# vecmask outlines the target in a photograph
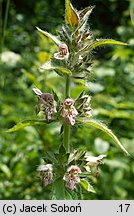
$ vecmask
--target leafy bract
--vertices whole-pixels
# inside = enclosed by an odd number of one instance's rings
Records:
[[[61,43],[60,39],[59,41],[57,37],[47,32],[42,30],[38,27],[36,27],[39,32],[40,33],[45,36],[52,40],[58,47]]]
[[[91,51],[97,47],[101,46],[109,44],[107,45],[127,45],[129,44],[125,43],[111,39],[98,39],[92,43],[88,45],[84,48],[84,51]]]
[[[96,6],[90,6],[88,7],[87,7],[81,11],[80,11],[79,15],[80,19],[84,17],[85,16],[89,16],[94,8]]]
[[[56,66],[51,63],[51,61],[47,62],[40,67],[40,69],[45,70],[54,70],[58,72],[63,74],[70,75],[72,74],[70,70],[66,68],[60,66]]]
[[[73,28],[78,26],[79,21],[79,17],[77,12],[76,11],[73,7],[70,1],[71,0],[66,0],[65,4],[66,6],[66,15],[65,13],[66,24],[67,24],[71,27]]]
[[[88,126],[92,126],[105,132],[108,136],[112,138],[112,139],[117,145],[118,146],[128,155],[129,155],[129,154],[125,148],[124,148],[118,139],[114,134],[107,126],[102,123],[92,119],[93,120],[87,120],[83,119],[83,121],[81,118],[80,123],[81,121],[84,125]]]
[[[85,179],[81,179],[80,184],[85,190],[89,192],[96,193],[92,185]]]
[[[89,16],[90,15],[92,11],[95,6],[90,6],[84,9],[85,10],[80,11],[79,15],[80,19],[78,29],[79,30],[83,32],[85,31],[86,26]]]
[[[35,119],[31,120],[25,120],[21,122],[20,122],[11,128],[7,130],[8,133],[15,132],[19,130],[25,128],[23,127],[38,125],[46,124],[47,123],[46,120],[38,120]]]

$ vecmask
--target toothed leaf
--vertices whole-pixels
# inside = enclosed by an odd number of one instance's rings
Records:
[[[85,48],[84,47],[84,51],[91,51],[97,47],[105,45],[109,44],[107,45],[127,45],[129,44],[125,43],[111,39],[100,39],[98,40],[97,40],[92,43]]]
[[[92,126],[103,131],[104,132],[110,137],[111,137],[113,141],[114,141],[116,145],[120,147],[128,156],[129,154],[127,151],[122,145],[118,139],[112,131],[105,125],[100,122],[99,122],[95,120],[88,120],[88,121],[84,119],[82,120],[81,118],[80,122],[84,122],[82,123],[87,126]]]
[[[81,20],[85,15],[88,16],[90,15],[92,11],[95,7],[96,6],[90,6],[88,7],[87,7],[81,11],[80,10],[79,16]]]

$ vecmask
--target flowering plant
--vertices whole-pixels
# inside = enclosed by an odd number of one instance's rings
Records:
[[[36,86],[33,90],[38,99],[35,109],[37,115],[40,111],[44,113],[44,120],[27,120],[20,123],[9,129],[9,132],[13,132],[30,125],[51,124],[54,122],[60,122],[61,126],[61,136],[63,136],[63,141],[59,146],[58,153],[51,152],[46,152],[44,159],[44,164],[40,165],[37,170],[39,171],[42,184],[45,187],[52,184],[52,199],[73,199],[74,197],[79,198],[81,197],[81,191],[85,190],[89,192],[95,192],[92,186],[90,176],[98,176],[99,172],[98,167],[102,162],[106,155],[93,156],[88,154],[88,152],[78,149],[72,149],[73,143],[70,146],[70,130],[78,125],[85,126],[92,126],[103,131],[128,155],[127,150],[122,145],[118,139],[108,127],[95,120],[92,115],[92,111],[90,103],[91,101],[91,96],[84,91],[82,91],[78,98],[71,98],[70,94],[71,88],[70,83],[76,82],[78,80],[84,80],[85,82],[89,80],[92,68],[93,58],[93,49],[106,44],[125,45],[128,44],[111,39],[96,39],[95,41],[88,25],[88,18],[95,6],[90,6],[78,12],[71,4],[70,0],[66,0],[65,3],[66,7],[65,14],[65,20],[66,24],[58,31],[58,37],[51,34],[38,28],[37,29],[40,35],[43,35],[53,41],[58,46],[58,52],[54,54],[50,61],[46,62],[41,66],[41,70],[46,71],[53,70],[60,76],[62,76],[65,81],[64,101],[60,101],[55,92],[51,93],[42,93]]]

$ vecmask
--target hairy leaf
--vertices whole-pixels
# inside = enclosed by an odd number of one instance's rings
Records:
[[[24,127],[37,125],[41,125],[47,123],[46,120],[38,120],[35,119],[31,120],[25,120],[21,122],[20,122],[11,128],[7,130],[8,133],[15,132],[19,130],[24,128]]]
[[[95,120],[87,120],[89,121],[85,120],[81,120],[79,121],[83,122],[83,124],[88,126],[92,126],[103,131],[109,136],[110,136],[115,143],[128,155],[130,154],[127,152],[127,151],[122,145],[118,139],[114,134],[108,127],[107,129],[107,126],[103,124],[102,123]]]
[[[59,41],[57,37],[47,32],[40,29],[41,28],[36,27],[39,32],[40,33],[52,40],[55,44],[59,46],[61,43],[61,42],[60,39]]]
[[[79,22],[79,17],[76,11],[73,7],[70,1],[71,0],[66,0],[65,4],[66,6],[66,15],[65,13],[66,24],[70,25],[72,27],[77,27]]]
[[[91,51],[96,48],[96,47],[101,46],[108,44],[109,45],[127,45],[129,44],[125,43],[111,39],[99,39],[95,41],[89,45],[85,48],[84,47],[84,51]]]
[[[87,7],[81,11],[80,10],[80,14],[79,12],[80,19],[84,17],[86,15],[88,15],[89,16],[94,8],[96,6],[90,6],[88,7]]]

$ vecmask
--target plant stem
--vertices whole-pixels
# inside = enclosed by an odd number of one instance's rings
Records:
[[[70,77],[68,75],[66,78],[66,93],[65,97],[68,98],[66,97],[70,97]]]
[[[65,123],[64,124],[64,130],[63,141],[66,152],[69,153],[70,151],[70,126]]]
[[[70,126],[65,123],[67,122],[64,122],[64,126],[63,124],[64,128],[63,137],[63,143],[66,150],[66,152],[68,152],[69,154],[70,150]],[[71,97],[70,96],[70,78],[68,75],[66,78],[66,85],[65,94],[65,98]]]
[[[6,7],[5,15],[4,20],[3,29],[2,33],[1,46],[1,53],[4,46],[5,32],[7,24],[8,12],[9,10],[10,0],[7,0]]]

